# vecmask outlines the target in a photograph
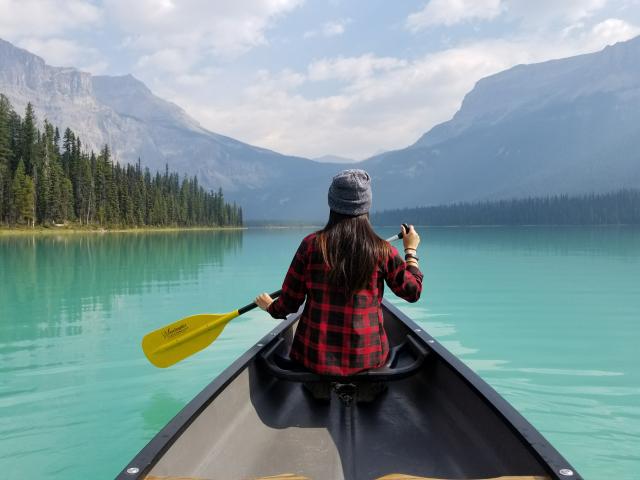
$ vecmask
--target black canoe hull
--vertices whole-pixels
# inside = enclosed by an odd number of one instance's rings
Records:
[[[299,384],[274,377],[260,360],[260,355],[280,338],[290,340],[297,319],[294,315],[280,324],[229,367],[189,403],[119,474],[118,479],[131,479],[184,477],[211,479],[248,479],[291,473],[314,479],[376,479],[392,473],[434,478],[469,479],[522,476],[562,479],[581,479],[572,466],[546,441],[542,435],[490,386],[398,309],[384,301],[385,326],[392,345],[400,342],[410,333],[429,353],[428,359],[413,376],[388,383],[388,391],[371,403],[346,406],[335,399],[325,402],[315,400]]]

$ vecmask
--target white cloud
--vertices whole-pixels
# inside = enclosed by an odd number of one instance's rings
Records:
[[[409,15],[406,22],[407,27],[414,32],[433,25],[452,25],[464,21],[474,19],[491,19],[499,15],[502,9],[500,0],[430,0],[422,10]]]
[[[630,39],[640,34],[640,28],[620,19],[610,18],[593,26],[589,36],[589,41],[598,47],[604,44],[609,45]]]
[[[152,54],[164,49],[175,49],[196,52],[200,55],[232,56],[240,54],[256,46],[268,43],[264,34],[281,15],[292,10],[301,4],[303,0],[240,0],[221,2],[213,2],[206,0],[182,0],[178,1],[164,0],[106,0],[104,7],[108,15],[127,36],[125,45]]]
[[[108,20],[121,30],[120,48],[137,58],[133,73],[147,82],[155,92],[169,94],[184,87],[197,90],[201,86],[203,96],[215,83],[215,91],[221,90],[223,82],[225,90],[236,90],[239,86],[220,74],[221,65],[228,65],[231,71],[229,76],[233,76],[233,60],[255,47],[268,44],[267,32],[273,28],[279,18],[302,4],[304,0],[239,0],[221,2],[204,0],[135,0],[105,0],[104,7]]]
[[[24,38],[18,41],[18,45],[23,48],[42,57],[48,64],[56,66],[74,67],[94,74],[104,73],[108,67],[108,63],[103,58],[99,51],[94,48],[83,46],[73,41],[60,38],[51,38],[47,39],[35,38]]]
[[[175,48],[166,48],[154,52],[148,55],[144,55],[140,57],[136,64],[137,69],[151,69],[173,73],[177,74],[181,74],[189,71],[195,62],[194,53],[189,50],[185,51]]]
[[[15,40],[22,37],[41,38],[59,34],[73,29],[78,30],[89,28],[100,23],[101,15],[101,9],[86,0],[0,0],[0,36],[11,40]]]
[[[220,81],[223,72],[221,69],[210,67],[206,67],[204,68],[198,69],[197,73],[180,73],[173,77],[177,86],[188,88],[210,88],[218,82]]]
[[[601,49],[608,45],[612,45],[618,42],[625,41],[640,35],[640,27],[618,18],[608,18],[592,25],[582,22],[578,22],[567,27],[561,31],[558,43],[560,45],[568,43],[574,45],[580,45],[582,51],[596,51]]]
[[[502,15],[520,22],[525,28],[548,29],[560,23],[574,23],[589,17],[606,6],[608,0],[488,0],[430,0],[423,9],[408,16],[406,22],[407,28],[413,32],[437,25],[444,25],[449,26],[471,20],[491,20]]]
[[[308,67],[308,76],[311,81],[319,81],[332,79],[345,80],[353,80],[372,76],[375,72],[392,70],[406,65],[408,61],[389,57],[377,57],[370,53],[357,57],[353,57],[349,58],[339,57],[332,59],[324,59],[312,62]]]
[[[507,16],[520,21],[525,28],[540,30],[551,30],[557,28],[559,25],[564,26],[580,22],[591,17],[597,12],[605,7],[609,0],[537,0],[533,2],[529,0],[503,0],[504,9]]]
[[[342,35],[345,31],[348,24],[352,22],[352,20],[347,18],[348,19],[342,19],[330,21],[323,24],[319,30],[311,30],[304,33],[304,38],[311,38],[316,36],[321,35],[325,37],[329,37]]]
[[[349,22],[349,20],[340,20],[328,22],[323,25],[322,31],[323,35],[328,37],[331,36],[341,35],[344,33],[346,26]]]

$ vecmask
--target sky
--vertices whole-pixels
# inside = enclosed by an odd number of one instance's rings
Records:
[[[523,63],[532,63],[595,51],[640,34],[640,0],[150,0],[0,0],[0,37],[34,53],[56,66],[71,66],[99,75],[133,74],[159,96],[176,103],[209,130],[285,154],[314,158],[333,154],[358,161],[381,152],[409,146],[432,127],[451,118],[475,83],[481,78]]]

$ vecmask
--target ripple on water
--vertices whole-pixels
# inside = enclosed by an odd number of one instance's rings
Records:
[[[572,459],[585,476],[589,472],[610,472],[611,478],[617,475],[631,479],[628,474],[640,461],[640,388],[624,381],[625,372],[615,370],[516,366],[510,360],[483,358],[482,348],[469,345],[469,339],[463,341],[454,314],[438,314],[421,305],[408,306],[394,300],[404,312],[417,321],[446,348],[477,372],[543,433],[567,458]],[[603,444],[616,445],[615,453],[601,454]],[[564,345],[556,338],[549,338],[545,346]],[[540,359],[533,359],[529,362],[534,364]],[[586,457],[584,452],[591,452]]]

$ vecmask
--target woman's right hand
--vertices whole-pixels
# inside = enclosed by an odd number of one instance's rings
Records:
[[[254,301],[257,305],[261,309],[266,311],[274,300],[266,293],[262,293],[256,297]]]
[[[409,229],[407,230],[404,225],[400,225],[403,233],[402,241],[403,239],[404,249],[411,249],[416,250],[420,242],[420,238],[418,234],[415,230],[413,225],[409,225]]]

